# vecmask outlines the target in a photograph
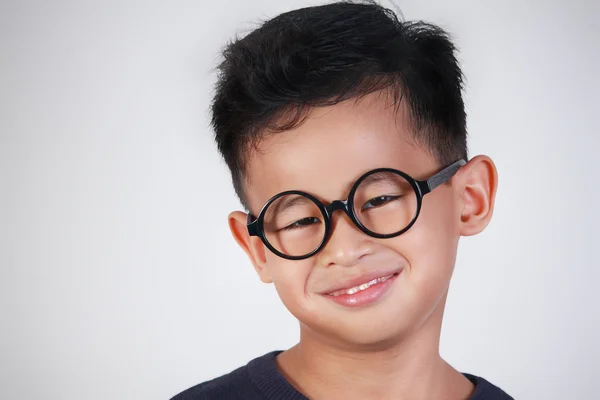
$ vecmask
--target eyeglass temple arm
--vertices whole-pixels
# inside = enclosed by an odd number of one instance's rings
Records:
[[[466,162],[464,159],[462,159],[455,162],[425,181],[419,181],[419,185],[423,195],[432,191],[440,185],[449,181]]]
[[[256,216],[255,218],[248,210],[246,222],[248,231],[248,232],[250,236],[254,236],[258,235],[257,220]]]

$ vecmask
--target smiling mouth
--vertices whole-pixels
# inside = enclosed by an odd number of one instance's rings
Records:
[[[398,275],[398,273],[394,273],[389,275],[377,278],[363,284],[349,288],[345,289],[337,290],[326,294],[330,296],[337,297],[343,295],[352,295],[367,289],[373,286],[384,282]]]

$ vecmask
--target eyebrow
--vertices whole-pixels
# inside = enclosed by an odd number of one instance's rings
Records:
[[[378,173],[373,173],[369,175],[361,181],[361,185],[364,184],[371,184],[386,181],[391,182],[390,174],[385,172],[376,172]],[[354,180],[347,182],[344,188],[343,193],[349,193],[351,189],[354,185],[358,179],[354,179]]]
[[[292,196],[285,196],[286,198],[281,201],[276,201],[274,213],[278,214],[287,210],[299,204],[306,203],[313,203],[312,201],[305,197],[301,195],[294,195]]]
[[[378,183],[384,181],[392,181],[390,173],[386,172],[376,172],[378,173],[373,173],[369,175],[364,179],[361,181],[361,185],[363,184],[367,184]],[[352,183],[351,183],[350,187],[356,182],[356,181]]]

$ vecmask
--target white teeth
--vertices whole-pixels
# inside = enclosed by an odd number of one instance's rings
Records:
[[[338,296],[344,294],[351,295],[364,290],[377,283],[380,283],[394,276],[394,274],[374,279],[366,283],[348,289],[344,289],[336,291],[329,293],[329,295],[334,296]]]

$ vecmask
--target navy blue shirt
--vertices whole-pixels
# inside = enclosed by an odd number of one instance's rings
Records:
[[[170,400],[297,400],[309,400],[304,395],[296,390],[281,374],[278,369],[275,360],[280,351],[274,351],[256,359],[230,373],[210,381],[205,382],[191,388],[175,396]],[[470,400],[514,400],[511,396],[484,379],[470,374],[463,374],[476,386]]]

